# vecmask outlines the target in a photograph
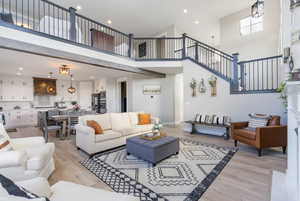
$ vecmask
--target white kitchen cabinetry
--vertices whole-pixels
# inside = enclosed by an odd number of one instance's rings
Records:
[[[33,101],[33,80],[30,78],[10,77],[0,77],[0,101]]]
[[[30,109],[26,110],[16,110],[4,111],[4,112],[6,123],[5,127],[9,129],[10,128],[16,128],[30,126],[36,126],[37,124],[37,111],[33,109]]]

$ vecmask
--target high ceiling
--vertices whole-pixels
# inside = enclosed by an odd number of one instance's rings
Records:
[[[80,63],[72,62],[65,60],[42,56],[11,50],[4,49],[0,49],[0,57],[1,63],[0,74],[11,75],[16,75],[21,72],[21,76],[40,77],[47,78],[50,72],[54,73],[52,78],[63,80],[68,80],[71,78],[69,76],[59,75],[59,68],[62,64],[66,64],[71,68],[71,72],[74,76],[74,79],[78,81],[99,79],[102,78],[117,78],[121,77],[142,78],[150,78],[139,74],[126,72],[118,70],[113,70],[96,66],[89,65]],[[20,72],[20,67],[22,69]]]
[[[77,12],[103,23],[107,24],[108,19],[112,21],[111,26],[124,32],[129,33],[133,33],[137,36],[154,36],[162,31],[169,26],[174,25],[184,32],[205,42],[211,42],[211,36],[214,35],[218,40],[219,32],[219,19],[226,16],[251,6],[256,0],[126,0],[63,0],[52,0],[53,2],[68,8],[79,5],[83,8]],[[182,12],[187,8],[187,13]],[[195,21],[200,21],[196,26]]]

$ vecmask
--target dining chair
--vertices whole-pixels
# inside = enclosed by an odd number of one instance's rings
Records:
[[[42,129],[43,135],[45,139],[46,142],[48,142],[49,132],[53,132],[55,131],[57,136],[61,137],[62,133],[61,131],[62,127],[59,125],[48,125],[47,114],[48,113],[44,112],[42,114]]]
[[[46,113],[47,125],[50,126],[55,125],[53,126],[57,125],[57,122],[51,119],[52,116],[60,115],[60,111],[56,109],[51,109],[53,110],[48,110]]]

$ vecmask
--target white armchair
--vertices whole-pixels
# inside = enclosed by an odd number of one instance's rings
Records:
[[[54,164],[53,156],[55,147],[53,143],[45,143],[44,137],[32,137],[26,138],[10,139],[7,134],[2,124],[0,124],[0,131],[1,135],[6,136],[9,140],[12,146],[13,150],[9,151],[4,151],[0,152],[0,174],[1,174],[15,181],[18,181],[35,178],[36,177],[43,177],[48,178],[55,169]]]

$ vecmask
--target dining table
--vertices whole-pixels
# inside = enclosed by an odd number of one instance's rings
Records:
[[[62,125],[62,130],[60,138],[62,140],[67,139],[70,137],[71,129],[71,119],[74,118],[78,118],[81,116],[87,115],[90,114],[95,114],[95,112],[93,111],[81,111],[77,112],[72,112],[63,114],[55,115],[54,115],[48,118]]]

